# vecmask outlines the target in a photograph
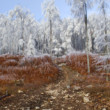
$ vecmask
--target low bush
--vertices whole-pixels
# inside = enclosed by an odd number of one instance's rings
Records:
[[[87,69],[87,55],[85,54],[80,53],[76,54],[72,54],[65,57],[65,61],[67,64],[69,66],[74,70],[78,71],[80,74],[87,75],[88,74]],[[104,57],[101,57],[97,55],[90,54],[89,56],[90,64],[90,73],[93,74],[99,74],[106,73],[105,66],[107,65],[104,59]],[[108,59],[108,64],[110,64],[110,59]]]
[[[35,58],[37,57],[30,57],[16,56],[7,55],[0,57],[0,62],[1,60],[0,64],[1,68],[0,69],[0,84],[3,85],[8,84],[13,82],[13,84],[16,80],[20,80],[22,79],[26,85],[26,83],[30,83],[43,84],[48,83],[52,81],[56,80],[56,79],[58,75],[58,69],[53,63],[51,57],[47,56],[39,57]],[[9,77],[6,76],[11,76]]]

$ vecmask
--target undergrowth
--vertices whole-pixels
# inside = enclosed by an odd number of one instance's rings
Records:
[[[41,85],[49,83],[56,80],[57,79],[59,70],[58,69],[53,63],[51,57],[47,56],[39,57],[35,58],[37,57],[32,58],[30,57],[17,56],[5,55],[6,56],[1,56],[0,59],[0,88],[9,87],[6,85],[10,85],[15,86],[16,84],[16,82],[18,82],[22,80],[22,82],[24,85],[29,84],[35,84],[40,86]],[[1,90],[3,91],[4,90],[5,92],[5,89]]]
[[[64,63],[74,71],[76,71],[82,75],[83,75],[87,76],[84,79],[85,83],[90,84],[97,84],[95,83],[103,84],[105,81],[106,71],[104,68],[104,67],[106,64],[104,60],[98,55],[89,54],[90,64],[90,70],[91,70],[90,74],[88,74],[87,69],[87,56],[88,55],[80,53],[82,54],[72,54],[62,58],[56,58],[54,62],[53,62],[52,58],[48,56],[38,57],[30,57],[18,56],[6,55],[0,56],[0,87],[10,85],[16,85],[16,82],[18,82],[22,80],[22,83],[25,85],[31,85],[29,84],[40,85],[38,86],[45,84],[55,81],[58,78],[59,74],[59,70],[57,66],[54,64],[57,64]],[[110,59],[108,59],[108,64],[110,64]],[[98,67],[101,67],[101,69],[98,69]]]

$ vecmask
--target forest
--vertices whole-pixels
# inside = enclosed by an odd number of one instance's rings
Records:
[[[92,11],[93,6],[90,6],[94,3],[89,2],[87,7],[83,11],[83,6],[81,6],[82,4],[77,3],[77,1],[72,3],[72,0],[70,1],[68,0],[67,3],[71,5],[71,10],[73,14],[73,18],[67,18],[61,19],[60,14],[55,4],[54,0],[48,1],[49,0],[43,2],[42,5],[42,11],[44,18],[40,21],[36,21],[31,12],[19,6],[17,6],[12,10],[9,11],[7,15],[0,14],[0,54],[6,54],[8,53],[12,55],[31,55],[33,56],[41,54],[50,54],[50,50],[54,56],[62,56],[69,52],[70,53],[76,51],[85,51],[86,49],[86,40],[88,43],[88,46],[87,46],[90,52],[95,53],[107,53],[110,49],[109,45],[110,41],[110,17],[107,6],[107,2],[102,0],[98,0],[101,1],[97,3],[97,6],[99,11],[98,13],[90,14],[89,15],[84,12],[88,11],[87,12],[91,9]],[[85,24],[84,19],[85,21],[85,15],[87,15],[87,28],[88,42],[86,38],[85,29]]]
[[[15,6],[15,9],[9,10],[7,14],[0,14],[0,110],[110,110],[110,45],[110,0],[64,0],[66,4],[70,7],[72,17],[68,17],[62,18],[59,10],[56,5],[56,0],[45,0],[41,3],[42,13],[42,19],[36,20],[35,16],[27,9],[20,6]],[[36,10],[36,12],[40,10]]]

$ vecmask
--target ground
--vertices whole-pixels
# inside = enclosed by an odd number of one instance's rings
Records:
[[[58,68],[62,69],[60,71],[60,78],[54,82],[46,85],[41,86],[43,87],[37,87],[35,84],[34,86],[28,85],[28,89],[27,87],[25,90],[18,88],[18,93],[16,94],[12,94],[9,96],[1,100],[0,101],[0,110],[110,110],[110,98],[109,93],[104,95],[105,87],[104,89],[105,85],[104,84],[99,86],[95,85],[89,83],[87,84],[85,76],[81,75],[80,74],[80,77],[78,73],[73,74],[71,81],[71,83],[68,83],[68,79],[66,75],[66,72],[69,72],[69,70],[70,69],[70,73],[71,72],[74,73],[74,71],[71,71],[71,69],[66,66],[64,68],[62,65]],[[94,90],[94,91],[91,90],[95,89]],[[62,74],[63,73],[65,74]]]
[[[91,70],[91,74],[87,74],[87,71],[86,66],[87,68],[86,55],[81,54],[83,55],[73,55],[69,57],[67,55],[66,59],[58,59],[52,60],[47,56],[40,58],[32,58],[28,60],[25,58],[21,56],[1,56],[0,59],[0,74],[1,78],[0,87],[0,110],[110,110],[110,82],[105,80],[106,79],[105,74],[100,74],[104,72],[103,70],[102,70],[98,72],[96,70],[96,64],[94,64],[94,59],[92,55],[90,58]],[[14,79],[13,75],[18,75],[14,78],[16,78],[19,80]],[[99,63],[99,65],[102,65],[104,63]],[[10,81],[9,81],[5,78],[10,79]],[[24,76],[25,80],[22,79]]]

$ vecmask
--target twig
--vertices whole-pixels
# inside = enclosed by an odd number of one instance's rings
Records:
[[[0,101],[1,100],[11,95],[7,93],[6,94],[0,97]]]

